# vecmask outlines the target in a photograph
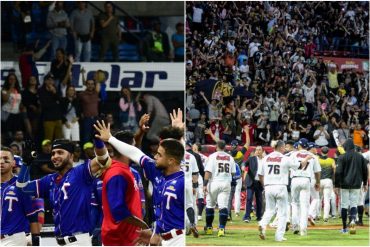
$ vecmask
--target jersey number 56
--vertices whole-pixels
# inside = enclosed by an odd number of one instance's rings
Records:
[[[230,165],[227,163],[219,163],[218,168],[218,172],[220,173],[224,172],[229,173],[230,169],[229,168]]]

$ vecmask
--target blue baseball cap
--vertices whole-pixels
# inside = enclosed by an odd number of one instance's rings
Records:
[[[301,138],[298,142],[298,145],[302,146],[303,148],[307,148],[308,146],[309,141],[305,138]]]
[[[293,148],[296,149],[298,148],[298,142],[296,142],[293,144]]]
[[[309,142],[307,147],[309,148],[307,149],[316,148],[320,146],[316,145],[317,144],[313,142]]]

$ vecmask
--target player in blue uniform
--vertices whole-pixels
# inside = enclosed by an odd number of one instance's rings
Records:
[[[37,217],[38,210],[33,210],[31,197],[22,193],[15,185],[17,178],[12,172],[12,170],[15,166],[15,161],[11,149],[2,146],[0,154],[1,163],[1,185],[0,189],[1,201],[1,246],[23,246],[27,245],[26,233],[31,232],[33,233],[38,232]],[[32,245],[39,245],[36,238]],[[30,227],[30,221],[31,223],[31,230]]]
[[[184,154],[184,146],[180,141],[173,139],[166,139],[161,141],[156,155],[154,160],[143,153],[140,149],[120,141],[113,137],[110,132],[110,125],[106,128],[95,128],[100,134],[95,136],[111,144],[116,150],[136,163],[140,163],[143,168],[147,179],[153,183],[154,191],[158,191],[155,203],[157,203],[157,212],[160,217],[156,217],[155,234],[153,238],[151,230],[144,230],[140,232],[140,236],[137,241],[140,244],[145,243],[162,241],[162,246],[180,246],[185,244],[184,239],[184,174],[180,167],[180,164]]]
[[[53,215],[55,227],[55,234],[58,245],[66,245],[72,243],[76,245],[91,245],[91,240],[89,234],[91,227],[91,195],[94,178],[100,175],[103,170],[109,167],[111,161],[104,143],[99,140],[95,140],[95,150],[97,157],[92,160],[86,160],[83,164],[73,167],[73,143],[67,140],[55,140],[52,145],[52,155],[51,160],[57,172],[46,176],[37,180],[29,181],[29,166],[22,166],[20,174],[17,180],[17,187],[22,189],[23,192],[36,197],[49,198],[53,209]]]

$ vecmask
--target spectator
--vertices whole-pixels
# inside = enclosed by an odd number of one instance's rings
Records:
[[[81,112],[78,99],[77,100],[76,92],[75,88],[72,86],[68,86],[66,90],[66,97],[62,98],[61,103],[62,112],[63,116],[63,124],[62,128],[63,134],[63,138],[68,140],[75,141],[80,141],[80,132],[79,121]]]
[[[31,129],[26,131],[28,131],[28,135],[34,140],[37,136],[38,138],[39,128],[39,124],[41,115],[41,107],[38,92],[38,84],[37,80],[35,76],[31,76],[29,80],[28,87],[23,90],[22,95],[22,103],[25,107],[27,112],[27,117],[30,123],[30,125]]]
[[[95,21],[91,10],[87,8],[87,2],[79,1],[78,4],[78,9],[76,9],[72,12],[70,17],[71,29],[75,42],[75,61],[77,62],[81,61],[86,62],[90,62],[91,58],[91,40],[93,39],[95,30]],[[80,58],[82,53],[83,59]]]
[[[47,74],[44,78],[44,82],[38,93],[39,95],[41,106],[41,110],[42,120],[44,132],[44,138],[50,140],[59,139],[63,137],[62,130],[62,110],[60,102],[61,97],[57,94],[57,90],[55,85],[53,76],[51,74]]]
[[[51,140],[47,139],[46,139],[42,141],[41,146],[41,152],[39,153],[38,154],[37,158],[33,161],[33,165],[31,167],[31,179],[37,179],[43,177],[48,174],[55,173],[56,171],[52,162],[51,161]]]
[[[13,143],[12,141],[10,145],[10,146],[17,145],[18,147],[19,152],[19,156],[22,156],[23,154],[23,147],[25,144],[23,131],[19,131],[21,130],[15,132]]]
[[[101,29],[100,33],[101,41],[101,45],[99,55],[99,61],[104,61],[105,55],[109,47],[112,51],[113,61],[119,61],[118,47],[121,40],[121,32],[119,24],[119,18],[114,15],[114,11],[112,2],[105,2],[104,6],[105,12],[100,14],[99,21]]]
[[[51,65],[51,69],[50,71],[54,78],[54,80],[58,95],[61,97],[65,97],[66,95],[66,90],[70,83],[71,79],[71,69],[73,61],[71,57],[67,58],[63,49],[57,47],[56,52],[56,56],[54,60],[52,61]]]
[[[135,132],[138,127],[138,121],[137,119],[138,113],[142,111],[142,107],[139,101],[139,94],[135,99],[129,87],[122,87],[121,90],[121,97],[119,101],[120,113],[119,118],[123,128],[130,131]]]
[[[206,132],[207,136],[206,137],[206,143],[209,144],[213,144],[217,141],[215,140],[219,140],[223,139],[223,133],[225,129],[220,122],[220,119],[216,118],[212,119],[210,119],[210,126],[208,131]],[[213,135],[216,138],[214,139],[210,136],[212,135],[207,134],[207,132],[210,131]]]
[[[52,39],[51,43],[52,43],[51,58],[52,60],[55,56],[56,50],[59,48],[66,50],[67,46],[67,31],[70,26],[70,25],[67,13],[63,10],[63,1],[57,1],[55,4],[55,8],[51,11],[48,13],[47,20],[47,27],[51,33]]]
[[[81,142],[84,143],[88,142],[92,140],[93,125],[95,121],[99,114],[98,106],[99,108],[99,96],[97,91],[96,84],[93,80],[87,80],[85,85],[86,87],[85,91],[81,92],[78,96],[82,114],[81,115],[81,124],[82,122],[81,130],[82,128],[81,135]]]
[[[143,100],[145,103],[147,107],[147,112],[150,116],[151,124],[150,123],[151,128],[150,129],[146,135],[146,138],[151,141],[159,141],[159,137],[158,135],[162,128],[170,123],[170,121],[167,110],[166,109],[160,100],[156,97],[147,93],[146,92],[143,96]]]
[[[83,147],[84,155],[85,153],[85,157],[86,161],[88,159],[90,160],[95,158],[94,148],[94,144],[91,142],[86,142],[88,143],[84,143]]]
[[[355,145],[361,148],[365,147],[364,146],[364,142],[366,139],[366,132],[362,130],[362,128],[361,124],[356,124],[356,126],[354,130],[353,131],[353,141]]]
[[[174,49],[175,47],[174,56],[174,61],[177,62],[184,62],[184,53],[185,55],[184,46],[184,24],[180,22],[176,24],[176,33],[172,35],[172,42]]]
[[[169,39],[167,34],[166,33],[161,31],[161,24],[158,20],[153,23],[153,30],[148,33],[145,38],[144,43],[144,53],[148,62],[165,62],[169,61],[170,53]]]
[[[1,95],[1,102],[2,104],[1,111],[2,133],[4,133],[6,138],[10,138],[15,131],[22,130],[24,129],[22,117],[21,113],[22,103],[22,97],[21,93],[20,86],[18,79],[14,73],[10,73],[5,79],[4,85],[2,86]]]
[[[321,147],[326,146],[330,143],[328,141],[330,137],[329,133],[326,130],[323,125],[319,125],[317,130],[314,132],[314,136],[313,136],[315,140],[316,145],[320,146]]]
[[[46,45],[37,52],[35,52],[37,45],[30,44],[26,45],[24,50],[19,58],[19,67],[21,74],[23,88],[26,88],[31,76],[33,76],[38,80],[39,73],[38,72],[35,61],[39,60],[45,53],[51,42],[50,41],[46,43]]]

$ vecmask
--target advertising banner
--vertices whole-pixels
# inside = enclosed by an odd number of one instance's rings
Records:
[[[75,86],[77,91],[84,90],[81,71],[83,69],[86,71],[84,76],[91,80],[96,70],[102,70],[105,75],[106,91],[120,91],[121,87],[124,86],[130,87],[132,91],[184,91],[184,63],[74,63],[71,70],[72,76],[71,84]],[[15,71],[20,81],[21,79],[18,62],[2,61],[1,64],[1,86],[10,71]],[[37,62],[36,64],[39,75],[39,80],[42,84],[44,76],[50,71],[51,62]]]

